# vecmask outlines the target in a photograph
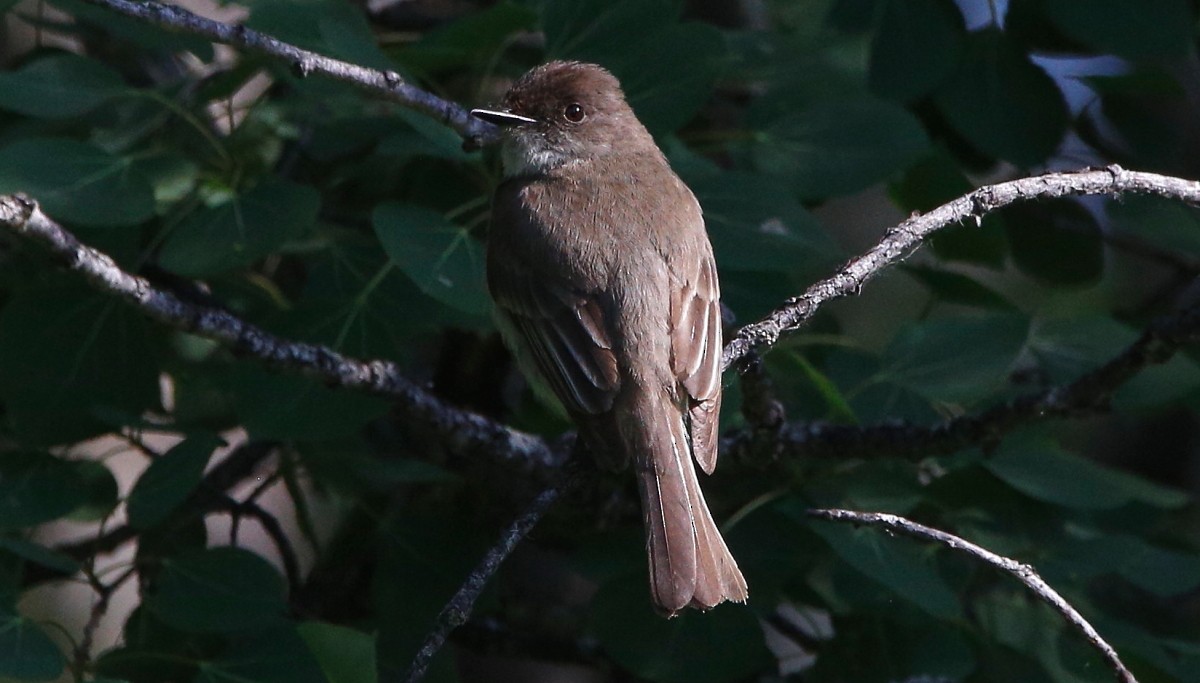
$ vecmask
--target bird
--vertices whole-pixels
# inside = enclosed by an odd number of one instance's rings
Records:
[[[503,176],[494,193],[486,254],[486,280],[499,330],[524,373],[550,388],[578,428],[580,442],[602,468],[621,469],[633,463],[646,531],[651,599],[657,611],[671,617],[688,607],[706,610],[726,601],[746,602],[748,587],[704,500],[695,467],[711,475],[716,465],[721,394],[722,325],[717,269],[700,206],[629,105],[617,78],[600,65],[573,61],[553,61],[533,68],[515,81],[496,108],[471,110],[472,116],[500,127]]]

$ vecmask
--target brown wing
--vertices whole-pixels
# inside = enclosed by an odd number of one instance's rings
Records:
[[[498,262],[489,262],[489,288],[501,314],[519,338],[517,342],[528,352],[536,369],[568,411],[576,416],[602,413],[610,410],[619,382],[617,364],[602,307],[595,298],[575,292],[544,278],[537,278],[529,268],[515,267],[511,261]]]
[[[682,273],[682,283],[672,300],[671,318],[673,371],[689,394],[689,414],[694,458],[704,471],[711,474],[716,467],[718,426],[721,396],[721,367],[722,337],[718,279],[712,255],[708,251],[689,273]]]

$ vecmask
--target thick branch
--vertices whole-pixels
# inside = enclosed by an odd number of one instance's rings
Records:
[[[821,423],[787,424],[782,431],[776,452],[784,457],[854,454],[861,457],[874,455],[917,456],[944,454],[995,440],[1019,426],[1040,420],[1086,415],[1107,410],[1112,395],[1149,365],[1166,362],[1186,345],[1200,342],[1200,308],[1193,307],[1157,319],[1133,343],[1112,359],[1068,384],[1024,396],[974,415],[961,416],[933,426],[921,426],[902,423],[867,426],[832,425]]]
[[[889,532],[901,534],[942,544],[952,549],[972,556],[1017,578],[1038,597],[1061,615],[1097,649],[1120,683],[1137,683],[1136,679],[1122,662],[1113,647],[1106,642],[1082,615],[1040,577],[1032,566],[994,553],[952,534],[925,526],[899,516],[882,513],[867,513],[836,509],[810,510],[809,515],[822,519],[879,527]]]
[[[1023,201],[1089,195],[1149,194],[1200,204],[1200,183],[1156,174],[1126,170],[1114,165],[1104,169],[1067,173],[1053,173],[986,186],[922,215],[917,215],[888,230],[883,240],[869,251],[846,264],[834,275],[811,286],[801,295],[791,299],[760,321],[743,327],[725,347],[722,361],[725,368],[739,362],[751,351],[771,347],[786,333],[793,331],[814,315],[824,303],[860,291],[864,284],[886,268],[906,258],[929,236],[940,229],[971,219],[977,222],[984,216],[1004,206]]]
[[[495,139],[497,132],[493,126],[470,116],[468,110],[455,103],[444,100],[403,80],[398,73],[367,68],[302,49],[241,25],[231,25],[204,18],[178,7],[145,0],[86,0],[84,1],[169,30],[194,34],[218,42],[277,58],[289,63],[294,71],[303,77],[316,73],[363,88],[435,118],[477,144]]]
[[[350,358],[324,346],[284,340],[219,309],[193,305],[155,287],[145,279],[123,271],[108,255],[80,243],[74,236],[46,216],[32,199],[18,195],[0,197],[0,225],[47,248],[52,256],[68,269],[82,274],[96,289],[118,296],[162,324],[220,342],[240,354],[253,357],[273,367],[313,375],[332,385],[354,388],[395,400],[404,414],[436,432],[450,451],[462,455],[475,455],[531,466],[558,466],[564,454],[554,453],[541,438],[509,428],[482,416],[450,406],[403,377],[394,363],[382,360],[364,361]]]

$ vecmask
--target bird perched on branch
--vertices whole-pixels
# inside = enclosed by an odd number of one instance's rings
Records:
[[[603,467],[619,468],[632,463],[636,471],[646,530],[652,599],[660,611],[672,616],[685,607],[708,609],[726,600],[744,602],[748,595],[745,581],[716,526],[699,487],[693,462],[711,474],[717,458],[722,338],[717,271],[698,202],[677,175],[626,101],[617,79],[599,65],[558,61],[534,68],[515,82],[497,109],[473,109],[473,116],[503,128],[502,155],[505,179],[496,190],[487,253],[487,279],[501,330],[524,370],[549,386],[578,426],[583,445]]]

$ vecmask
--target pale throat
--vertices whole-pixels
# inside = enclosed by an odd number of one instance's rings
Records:
[[[504,174],[505,178],[542,174],[561,166],[569,160],[569,156],[562,150],[551,147],[541,138],[526,139],[526,143],[530,142],[534,144],[524,144],[511,138],[506,138],[502,144],[501,153]]]

